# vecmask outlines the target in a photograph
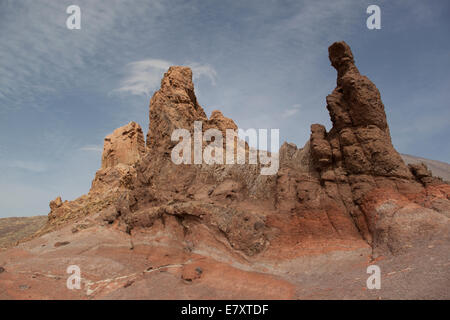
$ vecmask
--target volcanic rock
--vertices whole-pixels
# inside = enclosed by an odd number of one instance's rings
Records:
[[[208,121],[207,128],[209,127],[212,128],[216,128],[221,131],[224,138],[225,138],[227,129],[238,130],[237,126],[233,120],[224,116],[223,115],[220,111],[216,110],[215,110],[213,111],[212,111],[211,115]]]
[[[145,146],[142,131],[135,122],[116,130],[106,138],[101,167],[96,174],[89,193],[74,200],[62,202],[60,197],[51,202],[47,224],[32,240],[0,254],[0,263],[9,270],[2,274],[0,298],[24,297],[17,286],[32,266],[55,279],[66,272],[68,261],[77,261],[83,271],[83,290],[68,290],[59,283],[30,278],[33,283],[26,294],[38,298],[84,298],[113,299],[132,298],[187,299],[198,298],[247,299],[338,298],[371,297],[369,290],[364,290],[367,263],[378,257],[377,263],[389,279],[375,297],[385,293],[387,298],[410,297],[425,297],[449,298],[445,281],[448,277],[448,256],[450,244],[450,185],[434,178],[424,165],[406,166],[392,144],[383,104],[378,89],[368,78],[360,74],[349,46],[344,42],[336,42],[329,49],[329,58],[337,73],[337,86],[326,100],[333,126],[328,132],[322,124],[312,124],[310,138],[302,149],[286,141],[279,150],[279,171],[273,176],[260,175],[261,164],[174,164],[171,159],[171,151],[177,142],[170,139],[174,129],[186,129],[192,134],[195,121],[202,121],[202,131],[215,128],[224,134],[227,129],[237,129],[236,123],[215,110],[208,119],[195,95],[191,68],[177,66],[170,67],[150,101],[149,112],[150,123]],[[431,293],[415,283],[433,281]],[[395,279],[395,275],[408,271],[408,276]],[[87,226],[74,233],[74,227]],[[209,145],[203,140],[202,149]]]
[[[219,241],[221,249],[233,254],[243,254],[249,257],[261,255],[268,259],[300,255],[295,248],[300,244],[305,248],[324,242],[331,244],[337,241],[363,242],[371,245],[375,252],[397,253],[414,242],[429,239],[448,228],[449,189],[441,180],[434,179],[426,168],[416,165],[408,167],[393,146],[380,93],[374,84],[357,69],[350,47],[344,42],[335,42],[329,49],[329,57],[332,65],[337,71],[337,86],[326,100],[333,126],[328,132],[322,124],[312,124],[310,140],[301,148],[285,142],[279,150],[280,167],[277,174],[272,176],[260,176],[260,165],[242,164],[238,165],[174,164],[169,157],[176,142],[171,140],[172,130],[184,128],[193,133],[194,121],[201,121],[205,130],[215,128],[225,134],[227,129],[237,130],[236,124],[217,110],[208,118],[196,99],[191,68],[178,66],[170,67],[161,81],[161,87],[150,100],[149,113],[150,124],[145,148],[141,128],[134,121],[106,138],[101,169],[97,172],[89,194],[74,201],[62,204],[53,203],[48,228],[73,220],[89,217],[114,225],[120,225],[130,234],[137,232],[164,232],[177,240],[217,247]]]
[[[51,201],[49,205],[49,206],[51,210],[52,211],[58,208],[62,205],[62,200],[60,196],[58,196],[58,197]]]
[[[147,147],[156,153],[161,154],[168,154],[169,150],[174,144],[171,140],[171,133],[176,129],[187,129],[192,131],[194,121],[207,121],[207,117],[203,109],[198,103],[194,91],[194,86],[192,80],[192,72],[189,67],[173,66],[165,73],[161,83],[161,88],[152,97],[150,101],[150,107],[149,118],[150,122],[147,137]]]
[[[102,169],[113,167],[119,164],[131,165],[141,159],[145,152],[145,142],[141,127],[136,122],[131,122],[127,125],[119,128],[105,138],[101,165]]]

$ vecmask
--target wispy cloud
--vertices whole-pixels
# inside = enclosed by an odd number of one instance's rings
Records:
[[[126,67],[126,75],[119,85],[121,86],[112,92],[126,93],[134,95],[148,95],[152,89],[156,88],[160,82],[161,76],[171,65],[169,61],[154,59],[149,59],[145,60],[129,63]]]
[[[132,62],[126,65],[125,76],[120,83],[120,87],[112,91],[111,93],[125,93],[133,95],[149,95],[153,90],[158,88],[163,74],[171,66],[176,64],[165,60],[157,59],[147,59],[144,60]],[[193,74],[193,78],[197,79],[201,77],[207,77],[215,86],[215,81],[217,74],[216,70],[210,65],[193,62],[193,63],[184,64],[192,68]]]
[[[282,112],[281,116],[284,118],[288,118],[295,115],[296,114],[300,111],[301,107],[301,105],[299,104],[294,104],[294,105],[287,109]]]
[[[96,78],[88,77],[81,82],[79,71],[86,68],[98,70],[102,66],[107,66],[110,71],[118,62],[113,55],[92,64],[93,57],[106,50],[117,51],[123,42],[116,38],[111,39],[111,35],[119,34],[115,30],[130,30],[125,27],[132,21],[138,20],[145,16],[151,21],[165,10],[163,4],[158,0],[131,6],[126,2],[118,0],[109,0],[107,5],[98,1],[80,0],[75,3],[80,6],[82,14],[81,30],[67,30],[65,23],[68,16],[66,12],[67,2],[50,0],[37,0],[32,2],[10,1],[0,1],[0,42],[2,46],[0,53],[0,69],[1,107],[11,109],[20,108],[26,105],[35,107],[46,104],[45,96],[54,94],[56,90],[73,89],[74,85],[85,85],[89,81],[99,86],[103,83]],[[127,33],[125,37],[134,38]],[[105,77],[101,73],[98,78]]]
[[[93,152],[100,153],[103,151],[103,147],[99,145],[87,145],[80,148],[78,149],[81,151]]]
[[[217,72],[216,71],[211,65],[205,64],[201,64],[194,62],[192,63],[188,63],[187,66],[191,67],[193,74],[193,76],[194,80],[204,76],[205,77],[209,79],[214,86],[216,83]]]
[[[37,173],[45,172],[47,170],[47,166],[41,162],[29,161],[16,160],[10,162],[6,164],[7,167],[21,169]]]

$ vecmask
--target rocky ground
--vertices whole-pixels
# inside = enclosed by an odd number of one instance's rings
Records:
[[[8,247],[15,244],[20,240],[22,240],[31,236],[45,225],[47,221],[47,216],[35,216],[33,217],[18,217],[4,218],[0,219],[0,248]]]
[[[105,139],[101,168],[97,171],[89,193],[71,201],[64,201],[59,197],[51,201],[47,224],[31,239],[0,253],[0,298],[9,299],[23,298],[112,299],[318,299],[373,299],[410,298],[449,299],[450,184],[432,174],[424,163],[406,164],[392,144],[384,107],[378,89],[368,78],[360,74],[349,46],[344,42],[335,42],[328,50],[331,64],[337,71],[336,89],[325,99],[333,126],[329,132],[320,124],[311,124],[311,137],[302,149],[291,143],[284,143],[278,152],[270,155],[279,171],[272,175],[261,174],[268,165],[258,150],[258,163],[232,164],[219,163],[227,156],[235,160],[242,154],[248,158],[255,151],[237,138],[231,138],[232,152],[219,144],[220,135],[238,126],[218,110],[208,118],[196,98],[190,68],[177,66],[170,67],[150,102],[150,123],[146,140],[140,126],[133,122],[116,130]],[[179,149],[178,141],[171,138],[175,129],[185,129],[186,139],[214,128],[214,139],[204,140],[198,148],[203,152],[210,151],[214,163],[193,164],[197,147]],[[382,273],[382,289],[367,290],[367,265],[378,264]],[[82,290],[69,290],[66,286],[67,268],[76,264],[82,271]],[[182,165],[172,162],[174,149],[183,159]],[[193,127],[199,122],[203,123],[200,132]]]
[[[274,261],[261,256],[252,258],[221,254],[220,248],[206,247],[192,250],[187,243],[175,238],[170,234],[160,232],[152,235],[144,232],[131,236],[112,227],[100,227],[86,219],[85,224],[91,226],[73,234],[69,226],[0,253],[0,263],[5,269],[0,275],[0,299],[450,299],[449,285],[450,249],[448,242],[434,241],[411,248],[407,252],[394,256],[379,256],[374,262],[371,257],[371,248],[364,242],[319,243],[309,245],[310,250],[304,250],[296,258]],[[377,264],[381,269],[381,289],[367,290],[366,283],[368,276],[366,269],[369,264]],[[70,275],[66,271],[69,265],[80,266],[82,281],[80,290],[69,290],[65,284]]]

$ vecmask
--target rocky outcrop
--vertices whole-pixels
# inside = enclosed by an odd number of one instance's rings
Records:
[[[348,45],[343,42],[338,42],[329,47],[329,56],[332,66],[338,71],[337,86],[326,100],[333,126],[330,132],[326,132],[325,127],[318,125],[311,125],[311,153],[314,164],[320,176],[320,181],[328,194],[337,195],[354,219],[359,230],[365,239],[371,242],[372,234],[369,230],[367,218],[361,212],[359,207],[363,201],[364,195],[372,189],[379,187],[393,187],[398,189],[397,182],[412,186],[412,188],[418,188],[417,183],[413,181],[411,173],[392,145],[383,104],[378,90],[372,82],[366,77],[361,75],[355,65],[353,55]]]
[[[433,176],[432,172],[428,169],[427,165],[423,163],[417,163],[415,164],[409,164],[408,166],[415,178],[425,186],[442,184],[442,182],[443,182],[441,178],[433,177]]]
[[[227,129],[238,130],[237,126],[233,120],[224,116],[223,115],[220,111],[216,110],[214,110],[211,114],[207,124],[207,127],[214,128],[216,128],[222,132],[223,137],[227,136],[226,135],[226,131]]]
[[[383,104],[378,89],[367,77],[361,75],[355,65],[352,53],[348,45],[343,42],[338,42],[329,47],[329,56],[332,64],[338,72],[337,87],[327,98],[327,105],[333,125],[327,140],[333,145],[336,162],[341,162],[349,174],[368,174],[374,176],[395,177],[411,179],[411,174],[401,158],[392,145]]]
[[[279,150],[280,166],[277,175],[261,176],[260,165],[182,164],[176,165],[171,161],[170,152],[177,142],[170,140],[174,129],[186,129],[193,135],[195,121],[201,121],[203,131],[214,128],[225,134],[227,129],[237,129],[236,123],[215,110],[209,119],[197,101],[192,80],[192,71],[186,67],[171,67],[164,75],[160,88],[150,100],[149,115],[150,122],[145,148],[142,130],[135,122],[118,129],[106,139],[101,168],[97,173],[88,195],[60,205],[52,204],[47,230],[66,222],[89,216],[101,224],[116,226],[130,234],[137,232],[163,233],[186,244],[190,250],[205,250],[249,257],[260,256],[272,261],[300,256],[306,251],[323,250],[338,243],[362,246],[370,244],[376,253],[397,253],[419,241],[446,234],[449,225],[450,189],[440,180],[435,180],[423,166],[406,166],[392,144],[383,104],[378,89],[369,79],[359,73],[349,46],[343,42],[336,42],[329,49],[329,57],[332,65],[337,71],[337,86],[326,100],[333,126],[329,132],[320,124],[312,124],[310,140],[301,148],[285,142]],[[203,140],[202,149],[209,144]]]
[[[407,239],[414,239],[431,237],[435,231],[446,229],[448,222],[445,218],[433,211],[422,209],[415,204],[414,215],[403,215],[399,207],[388,207],[392,210],[376,208],[368,209],[367,204],[383,190],[393,199],[407,199],[419,202],[422,185],[440,184],[423,165],[413,165],[408,168],[392,145],[384,108],[378,89],[367,77],[361,75],[355,65],[353,55],[348,45],[343,42],[338,42],[329,47],[329,56],[332,66],[338,71],[337,86],[326,100],[333,126],[328,133],[323,125],[316,124],[312,125],[310,143],[304,148],[310,148],[312,164],[317,173],[317,180],[313,182],[297,178],[295,183],[285,182],[281,184],[292,184],[291,189],[300,189],[306,200],[305,205],[308,209],[312,202],[311,196],[323,192],[320,198],[320,207],[324,210],[331,204],[339,207],[333,210],[335,216],[341,216],[340,220],[344,222],[345,212],[351,216],[359,232],[374,248],[399,250],[393,243],[401,243],[404,247]],[[408,231],[392,232],[390,247],[380,241],[387,229],[393,225],[396,219],[388,219],[389,223],[380,222],[385,216],[396,217],[402,215],[402,225]],[[397,236],[406,232],[410,238],[403,235],[401,240],[395,240]],[[384,214],[374,214],[380,209]],[[299,152],[291,150],[291,155]],[[292,174],[299,171],[296,167]],[[329,216],[331,223],[334,219]],[[346,234],[351,233],[348,228]],[[402,203],[406,206],[407,200]]]
[[[401,154],[402,158],[406,164],[418,164],[423,163],[427,165],[427,169],[431,171],[433,176],[441,179],[444,181],[450,182],[450,164],[440,161],[417,157],[405,154]]]
[[[51,211],[48,216],[49,218],[47,225],[41,232],[45,232],[65,223],[85,217],[94,214],[103,217],[117,217],[114,206],[122,193],[130,188],[134,188],[130,184],[132,179],[136,176],[135,164],[140,161],[145,154],[145,143],[141,127],[135,121],[117,129],[111,134],[104,139],[104,144],[101,168],[97,171],[90,190],[88,194],[80,197],[73,201],[68,201],[62,202],[60,196],[49,203]]]
[[[53,211],[60,207],[63,203],[61,198],[59,195],[58,197],[51,201],[50,200],[49,206],[51,211]]]
[[[136,122],[130,122],[130,123],[117,129],[105,138],[103,151],[101,168],[104,169],[113,167],[119,164],[131,165],[138,161],[145,153],[145,141],[141,127]]]
[[[189,67],[173,66],[165,73],[161,83],[161,87],[152,97],[150,101],[149,123],[149,130],[147,136],[147,147],[153,152],[157,154],[167,154],[174,144],[171,140],[171,134],[176,129],[187,129],[192,131],[194,121],[207,121],[207,117],[203,109],[198,103],[194,91],[194,86],[192,80],[192,72]]]

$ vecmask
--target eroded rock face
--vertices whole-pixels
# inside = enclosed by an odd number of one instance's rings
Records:
[[[171,141],[171,134],[176,129],[187,129],[192,131],[194,121],[207,121],[207,117],[203,109],[198,103],[194,91],[194,86],[192,80],[192,72],[189,67],[173,66],[165,73],[161,83],[161,88],[153,96],[150,101],[150,107],[149,118],[150,122],[147,137],[147,144],[148,148],[158,154],[168,153],[175,143]]]
[[[238,130],[237,126],[233,120],[224,116],[220,111],[216,110],[214,110],[211,114],[211,115],[208,121],[207,127],[216,128],[221,131],[224,138],[225,138],[227,129]]]
[[[130,123],[115,130],[112,134],[107,136],[104,141],[104,145],[102,157],[102,169],[110,168],[120,164],[131,165],[141,159],[145,152],[145,143],[143,133],[141,128],[136,122],[130,122]]]
[[[422,163],[417,163],[419,164],[409,164],[408,166],[415,178],[425,186],[432,185],[438,185],[443,183],[442,179],[440,178],[433,177],[432,173],[431,172],[428,168],[426,164]]]
[[[58,196],[58,197],[51,201],[50,200],[49,206],[51,210],[51,211],[55,210],[60,207],[63,203],[62,204],[62,200],[60,196]]]
[[[391,198],[401,198],[402,194],[411,196],[420,190],[419,181],[424,185],[430,184],[433,179],[424,165],[418,165],[407,167],[392,144],[383,104],[378,89],[367,77],[361,75],[354,63],[353,53],[345,42],[338,42],[329,47],[329,57],[332,65],[338,72],[337,87],[327,98],[327,105],[333,125],[331,132],[326,132],[324,126],[312,125],[311,134],[312,157],[320,176],[321,183],[329,194],[333,194],[333,190],[337,190],[346,207],[349,208],[359,230],[365,239],[371,241],[375,237],[374,247],[379,245],[380,233],[383,233],[378,225],[380,219],[374,220],[372,211],[365,209],[361,215],[361,209],[367,202],[368,194],[374,189],[388,189]],[[419,233],[412,231],[421,225],[429,232],[420,232],[426,238],[447,223],[445,218],[431,220],[432,212],[419,208],[413,209],[414,213],[401,218],[403,224],[410,231],[400,231],[409,234],[403,238],[420,238]],[[393,231],[397,218],[393,218],[387,224],[392,228],[390,237],[393,241],[400,232]],[[395,214],[391,212],[395,217],[400,216],[403,211],[397,207]],[[380,214],[382,221],[385,214]]]
[[[361,75],[354,64],[353,56],[348,45],[343,42],[338,42],[329,47],[329,54],[330,60],[338,72],[337,87],[327,98],[327,107],[333,124],[333,128],[327,138],[336,150],[336,154],[340,151],[345,169],[351,174],[368,174],[376,176],[397,177],[411,179],[411,174],[398,153],[392,145],[383,104],[378,89],[367,77]],[[337,157],[337,161],[342,160]]]
[[[367,195],[374,189],[385,189],[392,198],[401,198],[403,193],[411,199],[422,190],[418,182],[424,185],[430,184],[433,179],[430,172],[421,165],[407,167],[392,144],[383,104],[378,89],[367,77],[361,75],[355,65],[353,55],[348,45],[344,42],[338,42],[329,47],[329,57],[332,65],[337,71],[337,86],[327,98],[327,105],[333,125],[332,129],[327,133],[324,126],[316,124],[312,125],[310,142],[312,159],[319,176],[320,184],[329,198],[334,202],[342,205],[351,216],[361,235],[375,247],[379,245],[380,233],[384,232],[378,227],[374,227],[375,222],[372,213],[365,205],[367,201]],[[440,230],[445,220],[429,219],[425,216],[430,214],[425,211],[415,210],[416,216],[414,221],[421,221],[424,225],[430,221],[428,231],[425,236],[430,236],[434,230]],[[414,234],[412,226],[409,232],[412,239]],[[404,224],[409,225],[406,217]],[[393,219],[387,225],[393,225]],[[376,242],[371,242],[374,236]],[[391,240],[396,237],[391,235]]]
[[[338,42],[329,47],[329,56],[332,66],[338,71],[337,86],[326,100],[333,126],[327,133],[324,126],[315,124],[311,126],[311,153],[314,164],[320,176],[320,183],[332,198],[340,198],[344,206],[352,216],[363,237],[370,241],[372,237],[367,226],[367,219],[361,212],[359,207],[363,200],[363,196],[373,188],[385,186],[395,187],[398,179],[417,188],[417,184],[413,179],[410,171],[392,145],[383,104],[378,89],[367,77],[361,75],[354,63],[353,55],[348,45],[344,42]]]
[[[349,46],[343,42],[336,42],[329,49],[329,59],[337,71],[337,87],[326,100],[333,126],[329,132],[320,124],[312,124],[310,139],[303,148],[285,142],[279,150],[280,167],[278,173],[272,176],[261,176],[258,166],[245,164],[241,165],[174,164],[169,156],[176,142],[171,141],[172,130],[184,128],[192,133],[194,121],[201,121],[205,130],[215,128],[225,134],[226,129],[237,129],[236,123],[215,110],[209,119],[197,101],[192,80],[192,71],[186,67],[171,67],[164,75],[160,88],[152,97],[150,103],[150,124],[145,148],[142,132],[137,124],[133,123],[119,129],[106,139],[101,169],[97,172],[89,194],[76,200],[53,207],[47,228],[90,215],[100,223],[116,225],[132,235],[134,231],[162,232],[189,245],[189,250],[212,250],[234,254],[238,252],[250,257],[261,255],[264,259],[275,260],[296,257],[306,250],[322,250],[337,243],[371,244],[375,251],[396,253],[418,240],[429,239],[448,230],[450,202],[450,188],[441,181],[433,179],[427,169],[417,165],[408,168],[392,145],[384,107],[378,90],[370,80],[359,73]]]

